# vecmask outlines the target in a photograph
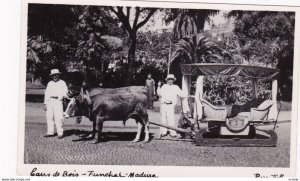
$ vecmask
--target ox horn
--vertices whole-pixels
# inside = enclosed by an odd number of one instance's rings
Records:
[[[83,96],[84,94],[82,86],[81,88],[80,95]]]

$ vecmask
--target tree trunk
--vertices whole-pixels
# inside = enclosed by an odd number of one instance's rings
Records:
[[[193,48],[192,55],[192,61],[191,59],[192,63],[199,63],[197,57],[197,35],[193,35],[192,40],[192,41],[194,45],[195,46],[191,48]]]
[[[200,21],[196,23],[197,30],[197,34],[205,33],[204,32],[205,19],[204,18],[200,20],[198,20]]]
[[[33,84],[35,80],[34,77],[34,73],[32,76],[31,83]]]
[[[132,84],[133,74],[133,64],[135,60],[135,55],[136,47],[137,39],[136,41],[137,35],[136,37],[136,32],[135,30],[131,30],[133,31],[131,32],[129,37],[130,37],[131,42],[130,47],[128,53],[128,61],[127,72],[126,77],[125,86],[130,86]]]

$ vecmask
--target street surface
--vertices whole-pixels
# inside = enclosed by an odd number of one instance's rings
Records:
[[[190,139],[180,140],[176,140],[169,138],[162,140],[158,140],[159,132],[159,127],[151,125],[150,130],[152,140],[148,143],[134,143],[130,142],[135,136],[137,128],[134,120],[127,120],[125,128],[121,120],[116,122],[110,121],[105,122],[102,137],[102,143],[94,144],[89,140],[80,140],[79,134],[88,133],[92,128],[92,123],[85,118],[80,125],[76,125],[74,119],[68,119],[64,121],[65,138],[59,139],[55,137],[46,138],[42,137],[46,134],[46,127],[45,112],[42,108],[42,103],[26,103],[25,134],[25,139],[24,162],[30,164],[73,164],[86,165],[90,164],[97,165],[140,165],[163,166],[219,166],[242,167],[289,167],[290,149],[290,123],[291,117],[290,112],[286,111],[280,113],[278,127],[275,132],[278,134],[278,142],[276,147],[204,147],[196,146]],[[159,122],[161,115],[157,112],[149,111],[149,120]]]

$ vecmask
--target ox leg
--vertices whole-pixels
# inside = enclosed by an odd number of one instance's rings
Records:
[[[145,143],[149,142],[150,138],[149,140],[149,127],[150,123],[147,121],[145,124],[145,137],[143,142]]]
[[[103,127],[104,118],[102,117],[97,117],[95,123],[96,123],[95,128],[95,132],[94,130],[95,135],[95,139],[93,143],[99,143],[100,141],[101,134]]]
[[[85,137],[87,139],[94,139],[95,138],[96,130],[96,118],[90,118],[91,122],[92,120],[93,125],[92,132],[91,133],[84,136],[82,137]]]
[[[141,122],[138,121],[137,123],[138,127],[136,136],[134,140],[131,142],[138,142],[140,138],[142,129],[143,126]]]

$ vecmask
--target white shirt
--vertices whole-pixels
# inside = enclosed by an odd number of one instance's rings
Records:
[[[177,103],[178,96],[182,98],[186,98],[187,97],[177,85],[171,84],[173,85],[165,84],[162,87],[157,89],[157,93],[160,97],[161,95],[161,103],[163,103],[171,101],[173,105],[176,105]]]
[[[58,100],[62,100],[65,96],[67,98],[68,89],[66,83],[62,80],[58,80],[57,82],[51,81],[48,83],[46,88],[44,100],[44,104],[46,104],[51,98],[52,97],[58,97]]]

